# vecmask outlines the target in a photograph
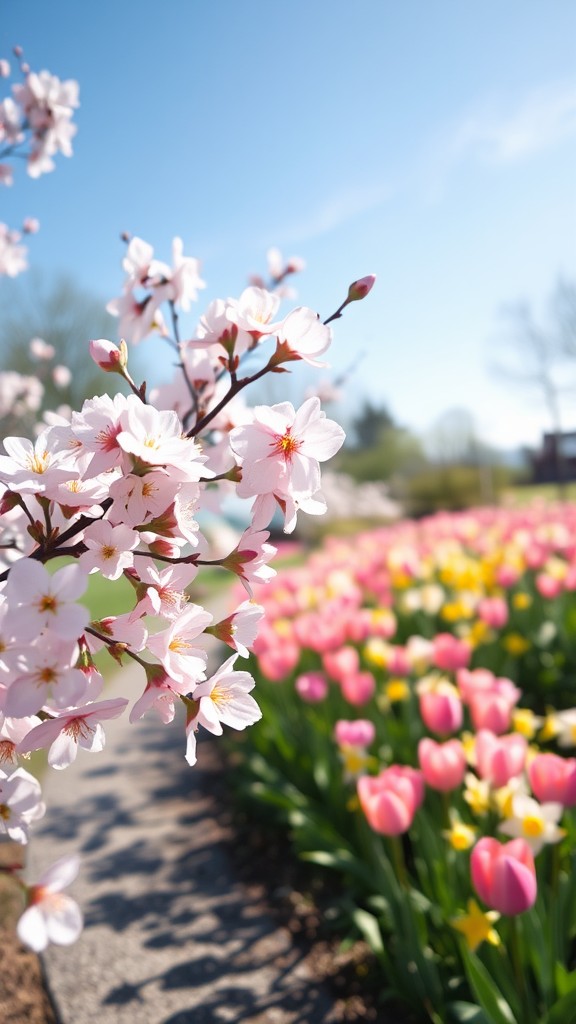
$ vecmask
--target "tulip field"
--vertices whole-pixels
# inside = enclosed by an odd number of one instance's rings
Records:
[[[299,567],[286,569],[254,595],[267,612],[251,657],[262,720],[243,734],[239,758],[246,787],[289,831],[298,855],[330,872],[340,888],[350,928],[368,942],[382,970],[378,997],[414,1020],[476,1024],[570,1024],[576,1013],[576,504],[484,509],[403,522],[349,538],[330,537]]]

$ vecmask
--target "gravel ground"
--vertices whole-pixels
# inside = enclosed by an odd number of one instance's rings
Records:
[[[359,997],[338,998],[332,985],[316,980],[321,962],[334,979],[335,961],[324,942],[308,948],[294,939],[297,929],[305,930],[306,914],[292,914],[297,920],[292,929],[275,918],[265,897],[277,875],[286,890],[286,872],[261,852],[257,864],[266,885],[252,879],[248,870],[241,881],[236,862],[238,835],[222,805],[222,773],[219,754],[212,741],[199,742],[199,762],[192,770],[184,760],[183,723],[163,727],[153,717],[131,726],[125,718],[107,723],[105,752],[92,756],[81,750],[76,763],[64,772],[49,772],[45,784],[48,812],[30,848],[34,875],[64,853],[78,851],[82,857],[82,872],[71,891],[84,908],[86,926],[80,941],[68,948],[51,947],[41,958],[60,1024],[217,1024],[230,1021],[251,1024],[329,1024],[340,1020],[376,1019],[372,1012],[355,1004]],[[134,673],[132,692],[138,694],[143,680]],[[122,692],[129,692],[126,670],[123,674]],[[347,957],[341,966],[348,971],[354,958]],[[113,684],[105,697],[118,696]]]

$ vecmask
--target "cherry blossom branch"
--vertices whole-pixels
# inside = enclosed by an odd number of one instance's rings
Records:
[[[204,430],[209,423],[216,417],[237,394],[250,384],[263,377],[269,372],[278,372],[270,360],[268,364],[257,372],[249,377],[238,379],[233,379],[230,388],[226,394],[217,405],[198,421],[192,429],[188,431],[186,436],[190,438],[195,437]]]

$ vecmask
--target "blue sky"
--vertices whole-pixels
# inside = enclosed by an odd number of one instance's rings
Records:
[[[372,271],[379,276],[374,292],[336,325],[330,364],[336,375],[363,356],[347,388],[350,411],[362,393],[386,402],[400,422],[424,434],[446,408],[469,407],[482,438],[503,445],[536,442],[548,419],[537,397],[498,381],[489,368],[506,348],[502,306],[525,299],[539,317],[559,275],[576,280],[576,5],[570,0],[475,0],[356,0],[293,0],[287,5],[264,0],[117,0],[84,5],[76,0],[0,0],[2,56],[19,42],[31,67],[80,81],[80,105],[73,159],[58,158],[56,171],[33,182],[20,173],[12,188],[3,190],[1,219],[16,227],[26,215],[38,216],[42,231],[30,241],[30,264],[51,271],[69,271],[106,300],[119,293],[122,284],[120,231],[126,230],[152,243],[159,258],[169,259],[172,236],[182,236],[187,254],[200,257],[207,285],[197,312],[213,297],[239,294],[250,272],[263,270],[269,245],[305,258],[308,270],[297,280],[298,300],[327,316],[340,303],[350,281]],[[158,362],[154,341],[143,342],[151,366]],[[566,426],[576,428],[576,407],[566,409]]]

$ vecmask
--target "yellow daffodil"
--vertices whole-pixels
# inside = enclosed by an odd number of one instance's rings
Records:
[[[468,914],[451,919],[450,924],[463,935],[470,950],[475,951],[482,942],[486,941],[495,946],[500,945],[500,936],[492,926],[501,917],[497,911],[482,911],[475,899],[469,899],[467,904]]]
[[[502,643],[506,651],[514,657],[518,657],[525,653],[530,647],[530,641],[524,637],[517,633],[510,633],[502,638]]]
[[[409,699],[410,695],[410,688],[406,680],[399,678],[391,678],[385,685],[385,695],[390,702],[393,703],[405,701]]]
[[[441,833],[448,841],[454,850],[461,851],[469,849],[475,843],[477,829],[462,822],[455,813],[451,812],[450,817],[451,825],[450,829],[445,830]]]
[[[466,802],[470,807],[473,813],[478,816],[483,815],[489,810],[490,804],[490,785],[485,781],[479,779],[471,773],[467,773],[465,777],[465,789],[463,795]]]
[[[549,803],[539,804],[534,798],[522,793],[518,793],[513,797],[511,813],[499,827],[499,831],[512,838],[522,838],[527,842],[535,857],[544,845],[557,843],[566,835],[566,831],[557,824],[564,810],[560,803]]]
[[[378,667],[385,667],[386,665],[389,645],[384,642],[381,638],[376,637],[368,640],[363,649],[363,655],[365,659],[370,665]]]
[[[529,709],[525,708],[516,708],[512,714],[512,727],[514,731],[518,732],[529,740],[533,739],[537,731],[543,724],[544,720]]]

